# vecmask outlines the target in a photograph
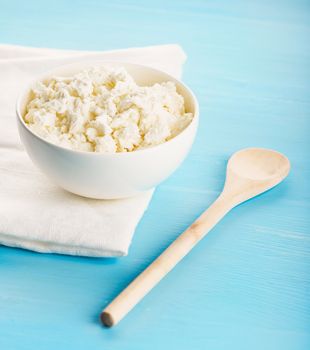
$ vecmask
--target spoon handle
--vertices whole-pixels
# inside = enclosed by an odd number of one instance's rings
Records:
[[[105,326],[110,327],[116,324],[143,298],[169,271],[173,269],[176,265],[217,223],[232,207],[228,198],[221,196],[189,227],[152,263],[125,288],[102,312],[100,317],[102,322]]]

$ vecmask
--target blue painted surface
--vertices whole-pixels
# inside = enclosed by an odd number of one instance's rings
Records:
[[[49,47],[99,50],[175,42],[180,43],[189,55],[183,79],[195,90],[201,105],[201,124],[196,143],[187,161],[172,177],[158,188],[148,211],[138,227],[129,256],[121,259],[96,259],[40,254],[0,246],[0,349],[149,349],[266,349],[297,350],[310,348],[310,268],[309,179],[310,33],[310,1],[158,1],[144,3],[137,1],[31,1],[0,0],[0,42]],[[221,189],[226,160],[235,150],[250,146],[274,148],[285,153],[292,161],[292,172],[284,184],[232,211],[193,252],[114,329],[102,329],[98,322],[99,311],[175,238],[207,206],[213,201]]]

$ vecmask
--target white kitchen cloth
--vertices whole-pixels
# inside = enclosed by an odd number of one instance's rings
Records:
[[[31,48],[8,45],[0,45],[0,244],[28,249],[40,252],[102,257],[107,256],[122,256],[127,254],[136,226],[146,209],[152,196],[152,190],[133,198],[118,200],[97,200],[83,198],[66,192],[49,181],[32,163],[23,149],[18,135],[15,117],[15,107],[16,99],[22,88],[30,81],[43,72],[59,65],[78,61],[99,60],[117,60],[148,65],[165,71],[179,78],[186,57],[181,47],[177,45],[166,45],[99,52],[66,51],[62,50]]]

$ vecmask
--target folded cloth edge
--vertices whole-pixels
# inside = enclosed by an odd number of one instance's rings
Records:
[[[68,51],[60,49],[45,49],[24,47],[14,45],[0,44],[0,63],[5,70],[6,65],[11,63],[21,67],[28,67],[28,63],[24,66],[20,66],[20,62],[25,62],[50,61],[74,58],[82,57],[83,60],[102,55],[118,55],[125,56],[127,52],[131,54],[131,60],[138,60],[140,52],[147,57],[151,58],[152,63],[146,62],[149,65],[155,65],[156,60],[152,61],[153,56],[152,52],[154,49],[155,58],[157,57],[162,64],[165,65],[165,56],[160,56],[157,54],[163,49],[166,56],[170,49],[173,57],[175,54],[176,66],[181,67],[185,60],[186,56],[183,50],[178,44],[166,45],[161,45],[114,50],[104,51]],[[15,234],[11,234],[7,232],[0,234],[0,240],[2,244],[13,247],[23,248],[40,252],[87,256],[101,257],[122,256],[127,255],[130,241],[126,249],[123,245],[119,251],[116,246],[106,249],[102,246],[98,249],[89,246],[87,247],[76,244],[66,244],[41,240],[36,240],[29,237],[21,237]],[[12,55],[18,51],[20,55],[18,58],[7,57],[3,59],[1,53],[4,51],[10,51],[9,54]],[[137,225],[148,206],[149,200],[137,221]],[[123,57],[117,58],[112,57],[113,60],[124,60]],[[171,62],[171,58],[167,62],[167,67]],[[44,56],[41,55],[44,50]]]

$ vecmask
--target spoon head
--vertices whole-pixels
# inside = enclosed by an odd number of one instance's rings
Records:
[[[239,151],[233,154],[229,160],[227,167],[227,174],[225,186],[225,193],[230,193],[236,200],[239,203],[255,196],[277,185],[288,175],[290,168],[290,163],[287,157],[280,153],[273,150],[258,148],[247,148]]]

